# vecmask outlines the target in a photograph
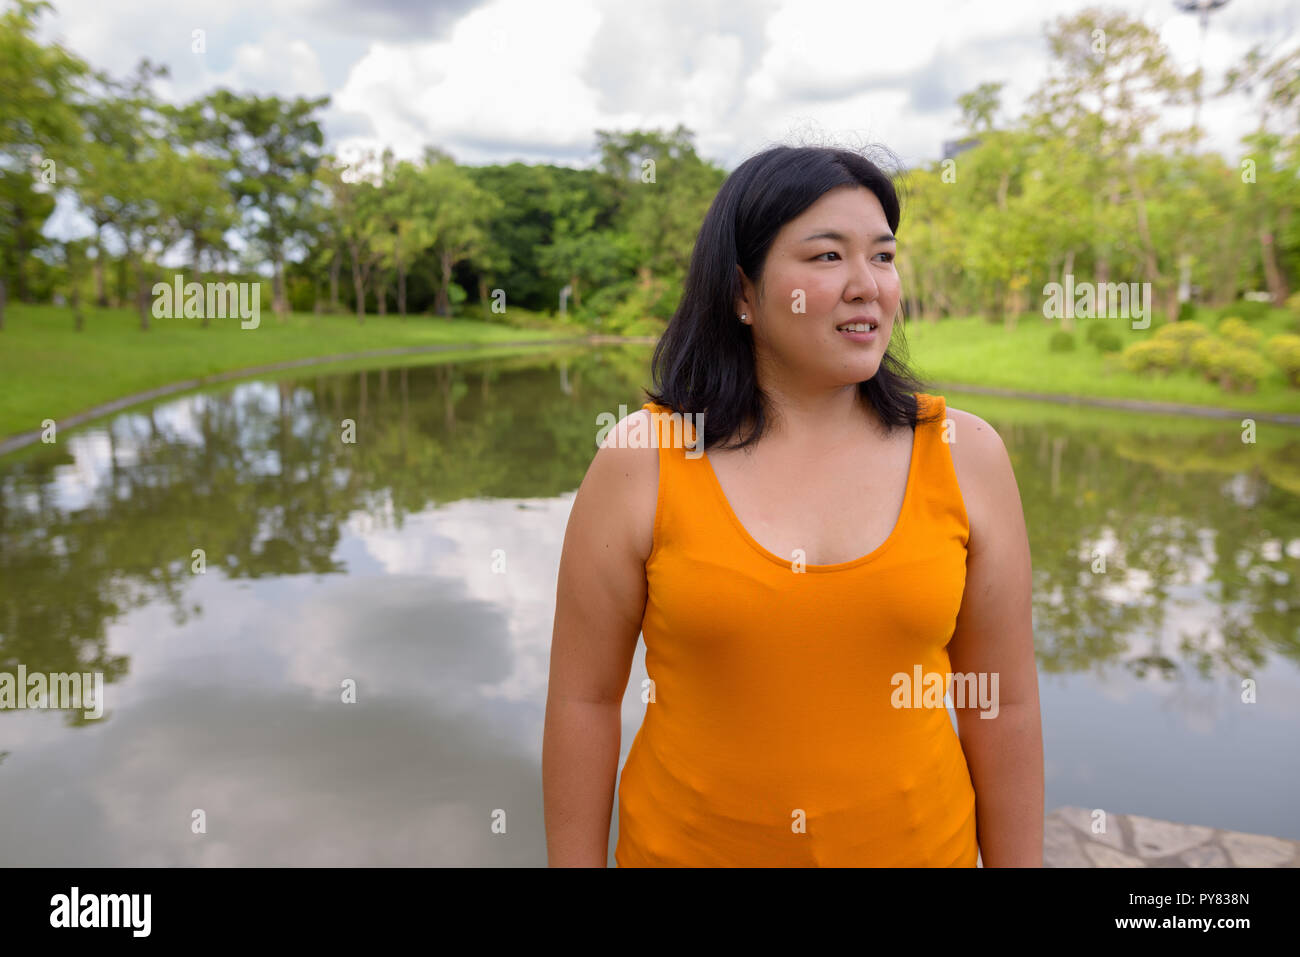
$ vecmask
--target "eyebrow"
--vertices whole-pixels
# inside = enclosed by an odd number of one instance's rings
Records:
[[[831,230],[826,230],[806,237],[802,242],[808,242],[820,239],[829,239],[847,243],[850,241],[848,237],[841,233]],[[874,238],[873,243],[892,242],[896,242],[896,238],[891,232],[878,235]]]

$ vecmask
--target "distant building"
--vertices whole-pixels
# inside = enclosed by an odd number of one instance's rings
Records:
[[[968,137],[957,140],[944,140],[942,148],[943,154],[942,158],[945,160],[950,159],[965,151],[980,145],[981,141],[978,137]]]

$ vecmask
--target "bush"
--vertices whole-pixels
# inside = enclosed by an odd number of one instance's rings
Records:
[[[626,287],[625,298],[606,313],[598,328],[601,333],[624,334],[628,328],[645,320],[659,320],[665,323],[675,305],[669,298],[667,284],[660,283],[647,287],[638,283]]]
[[[1104,332],[1108,329],[1108,323],[1104,320],[1094,320],[1083,326],[1086,341],[1092,343]]]
[[[1217,382],[1221,388],[1231,391],[1253,391],[1258,382],[1268,376],[1272,370],[1266,361],[1256,352],[1221,340],[1208,339],[1196,343],[1192,349],[1192,362],[1205,376],[1207,380]]]
[[[1199,323],[1191,322],[1165,323],[1157,329],[1151,340],[1170,344],[1178,350],[1178,364],[1183,364],[1187,362],[1190,356],[1190,350],[1196,343],[1207,339],[1210,335],[1209,330]]]
[[[1133,344],[1122,351],[1121,360],[1125,368],[1134,373],[1153,371],[1167,373],[1178,367],[1183,362],[1183,351],[1179,344],[1166,338],[1162,339],[1157,336],[1147,340]]]
[[[1123,345],[1120,336],[1112,330],[1106,329],[1091,338],[1091,342],[1095,349],[1102,353],[1113,353],[1121,351]]]
[[[1191,301],[1185,301],[1180,303],[1178,310],[1177,319],[1178,322],[1185,322],[1195,318],[1196,309],[1194,305]]]
[[[1262,339],[1262,335],[1259,331],[1252,328],[1241,318],[1236,316],[1231,316],[1221,320],[1218,325],[1217,330],[1222,339],[1232,344],[1251,350],[1256,350]]]
[[[1073,334],[1064,330],[1056,330],[1052,335],[1049,341],[1049,351],[1054,352],[1061,352],[1072,351],[1076,348]]]
[[[1300,387],[1300,335],[1281,334],[1269,340],[1266,351],[1269,357],[1283,372],[1292,387]]]

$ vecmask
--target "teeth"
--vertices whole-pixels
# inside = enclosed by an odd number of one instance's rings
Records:
[[[850,324],[837,327],[840,331],[866,332],[877,327],[874,323],[859,323],[857,324]]]

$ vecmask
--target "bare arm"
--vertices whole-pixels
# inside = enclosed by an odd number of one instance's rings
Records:
[[[950,446],[971,525],[965,591],[949,653],[953,672],[998,675],[997,715],[987,719],[972,707],[957,709],[957,725],[977,798],[977,829],[982,861],[986,867],[1041,867],[1043,862],[1044,782],[1041,719],[1031,617],[1031,560],[1021,500],[1008,453],[996,431],[979,417],[949,408],[957,439]]]
[[[658,450],[618,447],[633,416],[649,416],[644,409],[618,423],[597,452],[577,494],[566,531],[558,577],[542,757],[545,826],[549,866],[606,866],[614,791],[621,741],[621,708],[646,602],[645,561],[651,549],[658,477]]]

